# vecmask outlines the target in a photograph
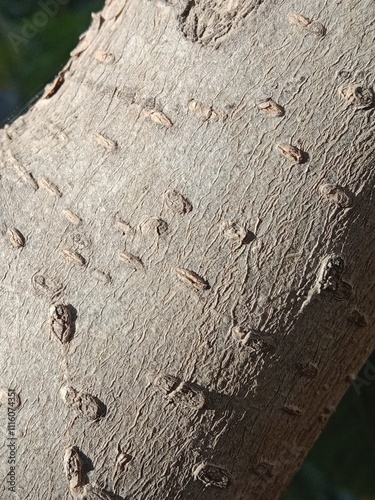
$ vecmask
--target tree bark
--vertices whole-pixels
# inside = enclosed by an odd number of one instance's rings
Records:
[[[9,411],[1,411],[3,498],[42,499],[79,498],[246,500],[279,498],[374,345],[375,208],[373,203],[374,171],[374,117],[372,83],[374,79],[374,1],[353,2],[317,0],[307,2],[260,0],[151,0],[109,0],[79,44],[66,67],[33,108],[1,133],[1,288],[2,402],[11,388],[16,395],[8,406],[16,414],[16,494],[9,490]]]

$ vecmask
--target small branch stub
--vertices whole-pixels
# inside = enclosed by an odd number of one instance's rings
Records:
[[[10,149],[7,152],[8,157],[13,166],[22,180],[27,184],[35,191],[39,189],[39,185],[31,172],[27,171],[26,167],[19,162],[13,155]]]
[[[354,106],[358,109],[366,109],[371,108],[374,104],[374,93],[372,89],[358,84],[353,83],[353,84],[339,87],[339,96],[349,104]]]
[[[261,335],[260,333],[253,329],[245,329],[238,325],[231,328],[231,334],[234,340],[245,347],[252,352],[256,352],[264,351],[273,352],[275,348],[273,340],[268,336]]]
[[[289,23],[298,27],[312,34],[322,37],[326,34],[326,30],[325,26],[321,23],[317,21],[313,21],[313,20],[302,15],[297,13],[288,13],[287,18]]]
[[[204,393],[199,389],[188,382],[183,381],[177,377],[164,373],[149,373],[147,379],[167,397],[174,402],[195,410],[203,409],[206,403],[206,399]]]
[[[324,184],[319,188],[321,195],[331,203],[336,205],[340,208],[347,208],[351,207],[352,203],[351,198],[341,187],[333,184]]]
[[[41,292],[49,296],[54,296],[59,295],[63,288],[63,285],[59,282],[46,275],[41,273],[36,273],[32,278],[32,286],[37,292]]]
[[[296,13],[288,13],[287,16],[289,23],[303,28],[307,27],[312,21],[312,20],[300,14]]]
[[[199,464],[193,472],[193,476],[195,480],[199,480],[203,483],[205,487],[215,487],[223,489],[228,487],[230,482],[231,475],[225,468],[215,465],[204,462]]]
[[[116,227],[121,231],[124,235],[133,232],[133,229],[131,225],[127,222],[122,219],[118,218],[115,222]]]
[[[88,482],[87,476],[85,471],[83,455],[77,446],[73,446],[66,449],[63,462],[64,466],[65,473],[69,484],[70,491],[74,498],[79,492]]]
[[[350,312],[348,319],[350,322],[360,327],[364,327],[367,326],[368,322],[366,316],[361,312],[357,309],[355,309]]]
[[[102,134],[100,133],[96,133],[95,136],[94,136],[98,144],[108,151],[114,151],[117,147],[117,142],[106,137]]]
[[[290,144],[278,144],[276,147],[277,152],[282,156],[288,160],[295,164],[300,164],[304,162],[305,160],[305,154],[297,147]]]
[[[182,195],[176,190],[167,190],[164,194],[165,205],[173,212],[179,215],[183,215],[188,213],[192,211],[192,205],[189,200]]]
[[[317,21],[312,21],[305,29],[306,31],[311,34],[319,37],[323,37],[325,36],[327,31],[325,26],[321,23]]]
[[[341,254],[331,254],[324,257],[317,273],[317,278],[315,283],[301,307],[300,312],[304,309],[308,303],[310,303],[314,296],[317,295],[324,299],[331,296],[333,298],[338,301],[349,299],[352,293],[352,285],[341,278],[346,266],[344,258]]]
[[[89,394],[80,392],[76,390],[72,387],[67,386],[62,388],[60,392],[62,398],[65,403],[70,407],[74,409],[89,420],[96,421],[105,416],[106,412],[106,407],[103,402],[96,397]]]
[[[69,240],[74,248],[81,249],[87,248],[91,246],[92,243],[89,237],[84,233],[79,231],[78,231],[73,233],[69,234]]]
[[[164,394],[167,395],[173,391],[181,383],[181,379],[172,375],[164,373],[149,373],[147,376],[148,380],[155,386]]]
[[[210,288],[208,282],[203,278],[193,271],[186,269],[181,268],[177,268],[176,273],[179,279],[184,282],[193,287],[196,291],[206,290]]]
[[[59,74],[51,86],[50,86],[48,91],[46,95],[45,94],[45,99],[49,99],[55,95],[59,90],[61,88],[65,81],[65,74],[69,71],[69,67],[65,70],[60,72]]]
[[[248,230],[245,226],[238,224],[234,222],[227,221],[222,226],[222,233],[227,239],[238,242],[241,245],[248,244],[256,238],[255,234]]]
[[[0,387],[0,407],[2,406],[10,408],[14,410],[18,409],[21,405],[21,400],[19,394],[13,389],[11,389],[7,387]]]
[[[10,242],[14,248],[21,248],[25,246],[25,239],[21,232],[17,229],[12,227],[8,229],[8,234]]]
[[[111,492],[104,490],[101,488],[97,486],[89,484],[88,484],[84,487],[84,491],[83,496],[79,497],[78,496],[79,500],[117,500],[119,497]]]
[[[352,286],[348,283],[342,280],[342,275],[345,268],[345,262],[342,256],[333,254],[326,257],[323,261],[321,267],[317,285],[317,290],[319,294],[332,293],[336,300],[348,299],[352,291]]]
[[[98,281],[104,284],[108,284],[111,283],[112,280],[111,275],[99,269],[93,269],[92,272],[93,277]]]
[[[110,64],[114,62],[115,60],[115,58],[113,54],[109,52],[105,51],[96,51],[94,55],[94,58],[98,61],[106,64]]]
[[[199,390],[191,384],[187,382],[182,381],[175,390],[171,392],[168,396],[173,402],[177,403],[195,410],[199,410],[203,409],[206,403],[206,399],[204,393],[200,390]]]
[[[314,363],[310,362],[300,363],[302,362],[298,363],[297,364],[297,368],[301,376],[312,379],[316,377],[318,375],[319,371],[317,367]]]
[[[268,98],[268,99],[262,102],[257,105],[258,109],[264,113],[266,115],[270,117],[280,117],[284,116],[285,112],[284,113],[284,108],[273,100],[272,98]]]
[[[273,472],[274,464],[271,463],[266,461],[262,461],[253,464],[252,468],[254,472],[254,473],[264,478],[272,478],[274,474]]]
[[[303,414],[303,410],[295,405],[289,404],[287,405],[282,406],[282,409],[284,412],[294,416],[300,416]]]
[[[167,232],[168,230],[168,225],[166,221],[157,217],[151,217],[147,219],[140,225],[141,234],[150,234],[156,236],[160,236]]]
[[[47,191],[50,196],[59,197],[63,196],[62,195],[61,191],[59,189],[53,182],[46,178],[42,178],[39,182],[40,186],[41,187]]]
[[[320,287],[320,291],[335,291],[341,279],[342,274],[345,268],[345,261],[341,255],[332,255],[326,257],[323,261],[321,268],[320,275],[318,282]]]
[[[238,326],[236,326],[232,328],[231,332],[232,336],[235,340],[244,344],[245,344],[248,338],[249,334],[249,332]]]
[[[86,259],[79,253],[73,250],[67,249],[63,249],[62,252],[63,257],[69,262],[71,263],[82,267],[86,265]]]
[[[200,102],[193,99],[189,102],[188,107],[189,111],[197,117],[202,119],[205,121],[209,120],[212,121],[217,121],[219,117],[218,116],[218,115],[212,108],[207,106]]]
[[[143,111],[145,116],[149,117],[153,122],[161,126],[168,128],[172,127],[173,124],[171,120],[161,111],[160,111],[153,109],[144,109]]]
[[[61,211],[61,215],[71,223],[75,225],[79,225],[81,222],[81,218],[69,209],[65,209]]]
[[[142,260],[138,257],[124,250],[124,251],[119,254],[119,259],[123,262],[130,265],[135,269],[138,270],[144,268]]]
[[[65,344],[70,342],[74,336],[75,328],[74,322],[71,310],[68,305],[60,304],[53,304],[50,309],[50,325],[51,331],[62,344]]]

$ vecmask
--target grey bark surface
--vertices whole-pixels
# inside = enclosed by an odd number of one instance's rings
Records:
[[[1,132],[1,236],[0,244],[1,386],[15,389],[21,400],[17,413],[17,496],[23,499],[85,498],[242,500],[279,498],[374,345],[375,210],[373,201],[374,173],[374,113],[371,90],[374,79],[374,1],[292,0],[206,0],[184,1],[112,0],[94,20],[62,74],[29,112]],[[1,498],[16,498],[7,488],[8,459],[5,438],[0,457],[3,482]],[[6,435],[7,413],[3,404],[0,424]]]

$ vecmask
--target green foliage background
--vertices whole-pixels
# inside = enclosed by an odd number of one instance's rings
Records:
[[[12,89],[16,94],[19,106],[25,105],[29,99],[42,90],[46,83],[50,82],[68,59],[70,51],[76,46],[79,35],[89,27],[91,20],[91,12],[101,10],[105,0],[72,0],[64,5],[60,5],[58,0],[0,0],[0,89]],[[37,34],[28,40],[23,35],[22,30],[27,21],[33,22],[33,16],[39,12],[44,11],[41,5],[49,2],[58,6],[58,13],[54,16],[48,16],[48,21],[44,28],[39,28]],[[15,43],[16,37],[22,37],[26,43]]]
[[[294,480],[283,500],[375,500],[375,380],[363,385],[360,395],[351,387],[307,458]],[[90,24],[91,12],[100,10],[105,0],[71,0],[68,4],[60,6],[56,16],[50,17],[45,27],[39,29],[37,34],[27,42],[19,45],[19,51],[14,50],[10,41],[11,34],[21,35],[25,20],[32,20],[35,13],[41,10],[40,0],[0,0],[0,107],[11,106],[14,99],[14,112],[18,113],[24,109],[30,99],[43,89],[46,84],[51,81],[68,59],[70,51],[76,46],[79,36]],[[375,356],[370,361],[374,367],[372,379],[375,379]],[[43,0],[54,2],[59,0]],[[363,371],[360,376],[365,377]]]

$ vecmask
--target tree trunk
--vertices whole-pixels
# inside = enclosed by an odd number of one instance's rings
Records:
[[[375,250],[373,82],[374,1],[311,0],[307,2],[263,0],[110,0],[80,42],[67,66],[30,111],[1,132],[1,324],[3,407],[1,425],[4,445],[1,459],[3,498],[40,499],[82,498],[242,500],[279,498],[374,345],[373,335]]]

